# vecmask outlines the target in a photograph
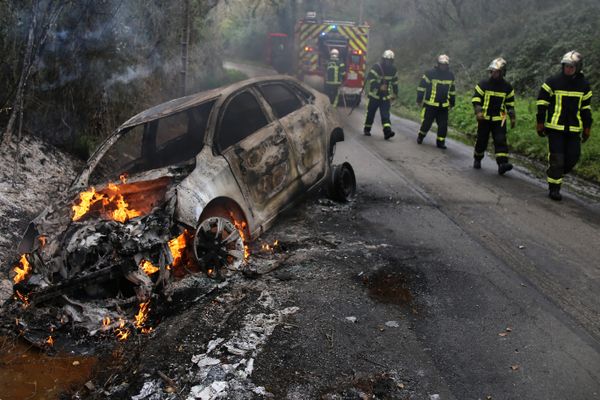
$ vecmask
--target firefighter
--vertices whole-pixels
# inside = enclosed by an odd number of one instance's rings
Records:
[[[378,108],[379,109],[381,120],[383,127],[384,138],[387,140],[395,135],[391,128],[390,113],[390,102],[394,100],[398,94],[398,79],[396,67],[394,65],[394,54],[392,50],[386,50],[383,54],[380,62],[375,64],[370,70],[367,76],[366,85],[368,92],[368,99],[366,119],[364,125],[364,135],[371,136],[371,128]]]
[[[507,114],[510,119],[511,129],[515,128],[516,116],[514,108],[515,100],[513,86],[504,79],[506,72],[506,61],[502,58],[495,58],[488,67],[490,77],[480,82],[476,85],[472,102],[478,124],[474,155],[474,168],[479,170],[487,147],[490,134],[491,133],[494,144],[496,160],[498,167],[498,174],[503,175],[514,167],[508,160],[508,149],[506,135],[506,122]]]
[[[563,175],[571,171],[578,161],[580,156],[582,142],[586,142],[590,138],[592,121],[591,102],[592,93],[589,82],[585,78],[582,72],[583,58],[579,52],[571,51],[564,55],[561,61],[561,72],[547,79],[539,91],[537,103],[537,124],[536,129],[539,136],[548,138],[549,150],[549,166],[547,170],[547,181],[549,185],[549,198],[559,202],[562,198],[560,191]]]
[[[417,138],[417,143],[421,145],[423,141],[434,121],[437,123],[438,128],[436,144],[438,148],[445,149],[447,148],[445,141],[447,133],[449,108],[454,107],[455,101],[455,90],[454,75],[449,68],[450,59],[447,55],[443,54],[438,56],[436,66],[424,74],[417,90],[417,106],[422,107],[421,114],[422,123]]]
[[[330,103],[335,107],[337,107],[340,87],[345,76],[345,64],[339,60],[339,51],[335,48],[330,51],[330,59],[327,65],[325,85],[325,91],[330,100]]]

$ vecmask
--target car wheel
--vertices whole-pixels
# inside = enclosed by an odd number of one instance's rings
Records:
[[[329,194],[332,199],[341,202],[346,202],[352,199],[356,192],[356,178],[352,167],[347,161],[342,164],[333,166],[332,169],[332,175],[329,186]]]
[[[214,277],[219,276],[224,269],[233,271],[238,270],[243,264],[245,259],[244,241],[239,231],[230,217],[220,216],[210,216],[201,222],[195,232],[193,245],[195,257],[200,267],[205,269],[208,275]]]

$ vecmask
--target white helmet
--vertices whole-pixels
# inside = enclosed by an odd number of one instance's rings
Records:
[[[394,55],[393,51],[388,49],[383,52],[382,58],[385,59],[392,60],[394,59]]]
[[[437,62],[438,64],[449,65],[450,61],[450,57],[445,54],[442,54],[437,57]]]
[[[500,57],[493,60],[492,61],[489,65],[487,69],[490,71],[494,71],[497,70],[501,72],[501,73],[503,77],[506,73],[506,64],[507,64],[506,60]]]
[[[330,51],[330,58],[334,60],[337,60],[339,56],[339,51],[335,48]]]
[[[577,72],[581,72],[583,65],[583,58],[581,54],[579,52],[575,51],[570,51],[567,53],[562,57],[561,64],[566,65],[575,66]]]

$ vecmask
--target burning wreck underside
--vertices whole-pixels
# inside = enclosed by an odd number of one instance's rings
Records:
[[[326,187],[332,198],[345,202],[355,194],[356,182],[350,164],[332,165],[336,143],[343,141],[343,131],[326,97],[292,79],[280,77],[254,79],[160,104],[131,118],[115,130],[89,159],[87,165],[60,199],[41,213],[29,226],[18,249],[19,259],[12,267],[15,300],[10,307],[19,331],[39,347],[48,346],[55,332],[82,327],[83,334],[112,333],[123,341],[133,332],[149,333],[148,313],[172,299],[177,288],[188,277],[222,278],[238,271],[255,274],[269,268],[269,261],[257,266],[248,262],[250,237],[256,238],[273,224],[277,216],[306,194]],[[277,98],[287,98],[285,109],[280,109]],[[243,124],[250,117],[256,124]]]
[[[15,301],[12,308],[18,329],[30,342],[39,347],[52,346],[54,334],[62,328],[82,327],[90,335],[111,332],[120,340],[124,340],[134,331],[146,334],[153,329],[146,325],[152,299],[169,300],[178,282],[186,276],[201,274],[211,278],[220,278],[245,266],[249,255],[245,222],[233,219],[233,223],[220,218],[206,218],[196,230],[174,221],[176,199],[175,184],[183,178],[175,173],[152,180],[142,180],[130,183],[124,175],[119,184],[110,183],[101,189],[91,188],[74,196],[75,201],[61,201],[58,206],[46,211],[30,224],[19,250],[22,254],[13,269]]]

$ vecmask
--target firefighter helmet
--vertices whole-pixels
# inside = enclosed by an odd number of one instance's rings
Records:
[[[388,49],[384,51],[382,57],[383,59],[394,60],[394,53],[393,51]]]
[[[579,52],[575,51],[569,51],[562,57],[561,64],[564,65],[568,65],[576,67],[576,72],[581,72],[583,65],[583,58],[581,54]]]
[[[442,54],[437,57],[437,63],[441,65],[449,65],[450,61],[450,57],[445,54]]]
[[[335,48],[330,51],[330,58],[333,60],[337,60],[339,57],[339,51]]]
[[[489,65],[487,69],[490,71],[500,71],[503,77],[506,73],[506,60],[500,57],[493,60],[492,61]]]

